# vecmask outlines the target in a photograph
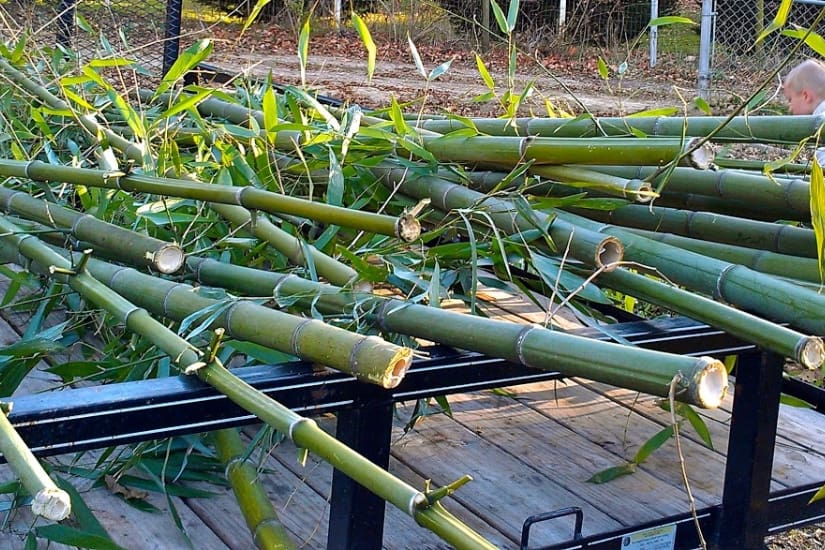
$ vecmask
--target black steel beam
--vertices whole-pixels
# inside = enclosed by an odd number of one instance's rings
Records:
[[[12,398],[14,406],[9,418],[36,454],[46,456],[248,424],[257,421],[254,417],[232,403],[223,395],[193,377],[164,378],[51,392]],[[502,360],[471,353],[460,353],[445,347],[431,347],[427,358],[416,360],[400,386],[386,393],[392,401],[397,401],[561,378],[561,373],[531,369]],[[366,386],[345,374],[329,371],[317,372],[301,362],[272,366],[233,369],[240,378],[292,409],[308,415],[341,410],[352,405]],[[701,354],[728,354],[754,348],[719,331],[683,318],[671,318],[662,320],[620,324],[608,328],[614,336],[647,348],[664,350],[678,347],[680,353]],[[598,330],[584,329],[579,334],[603,340],[611,338]]]

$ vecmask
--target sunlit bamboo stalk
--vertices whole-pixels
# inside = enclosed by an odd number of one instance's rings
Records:
[[[212,436],[218,456],[225,468],[225,475],[231,486],[242,513],[256,545],[261,550],[292,550],[296,547],[285,527],[281,524],[276,511],[260,481],[260,474],[255,466],[249,463],[247,456],[247,449],[236,429],[223,429],[213,432]]]
[[[24,233],[4,218],[0,218],[0,238],[12,241],[25,258],[52,266],[51,273],[68,284],[86,300],[104,309],[133,332],[147,339],[176,363],[183,372],[194,374],[226,395],[235,403],[289,437],[299,446],[313,452],[381,498],[392,504],[457,548],[470,550],[495,548],[490,543],[454,517],[442,507],[431,503],[426,494],[417,490],[338,441],[318,427],[313,420],[300,416],[239,379],[222,366],[214,355],[215,349],[206,356],[149,315],[147,311],[134,305],[81,269],[75,269],[70,262],[32,236]]]
[[[685,375],[678,399],[705,407],[717,407],[726,392],[726,373],[719,363],[708,358],[691,358],[569,335],[541,327],[473,316],[376,296],[345,292],[338,288],[291,276],[227,264],[203,258],[190,258],[186,263],[200,283],[220,286],[253,295],[269,295],[281,300],[295,301],[331,313],[349,312],[357,307],[384,330],[418,337],[456,347],[507,359],[540,369],[562,372],[571,376],[581,376],[664,397],[675,372]]]
[[[11,404],[3,404],[0,408],[0,452],[25,489],[33,498],[31,506],[33,513],[52,521],[61,521],[71,514],[71,502],[68,493],[58,487],[45,471],[24,441],[13,427],[7,416]]]
[[[191,199],[241,206],[251,209],[276,213],[281,212],[319,221],[354,228],[385,235],[396,236],[408,242],[417,239],[420,233],[420,225],[414,217],[407,215],[396,217],[359,211],[284,195],[248,186],[236,187],[198,183],[187,180],[147,176],[102,170],[53,165],[38,161],[0,160],[0,175],[40,181],[58,181],[78,185]]]

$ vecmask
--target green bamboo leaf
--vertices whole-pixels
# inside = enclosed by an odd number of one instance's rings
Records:
[[[443,137],[448,139],[453,138],[465,138],[474,137],[478,135],[478,131],[471,128],[461,128],[447,133]]]
[[[271,86],[271,79],[268,79],[266,87],[263,93],[262,105],[264,124],[264,129],[266,133],[267,139],[270,145],[274,144],[277,134],[277,128],[279,120],[278,115],[278,108],[277,99],[274,91]]]
[[[725,366],[727,373],[730,374],[736,366],[738,355],[728,355],[723,358],[723,363]]]
[[[492,100],[497,97],[494,91],[489,91],[482,94],[473,97],[471,101],[475,103],[484,103]]]
[[[814,408],[813,405],[799,398],[784,393],[780,395],[780,403],[786,405],[797,408],[807,408],[809,409]]]
[[[680,24],[697,25],[692,19],[682,16],[663,16],[655,19],[651,19],[649,23],[649,27],[660,26],[664,26],[676,24]]]
[[[240,35],[242,36],[249,27],[255,21],[262,10],[265,6],[269,4],[270,0],[258,0],[247,18],[244,22],[241,31]]]
[[[609,76],[609,71],[606,62],[600,55],[598,58],[598,72],[600,76],[603,80],[607,80]]]
[[[781,28],[786,24],[789,13],[793,3],[793,0],[782,0],[782,1],[772,22],[760,33],[755,42],[758,43],[776,30]]]
[[[585,283],[585,279],[566,270],[563,270],[561,263],[557,259],[546,256],[532,250],[528,250],[531,262],[534,268],[548,287],[552,288],[556,288],[557,284],[562,289],[569,293],[579,288]],[[612,301],[593,283],[589,283],[578,291],[577,296],[596,303],[608,304]]]
[[[511,29],[508,28],[507,19],[503,11],[496,1],[497,0],[490,0],[490,4],[493,10],[493,13],[500,30],[504,34],[510,35]]]
[[[704,114],[710,116],[711,114],[711,108],[707,101],[701,97],[697,96],[693,101],[695,106]]]
[[[310,35],[310,19],[308,16],[301,29],[298,44],[298,53],[301,85],[306,87],[306,69],[308,58],[308,51]]]
[[[805,44],[821,56],[825,56],[825,40],[820,34],[813,32],[809,33],[804,29],[796,29],[790,30],[791,29],[781,31],[782,35],[798,39],[804,39]]]
[[[658,108],[646,110],[631,114],[626,116],[627,118],[640,117],[654,117],[658,116],[663,117],[669,117],[675,115],[680,111],[674,107],[661,107],[663,108]]]
[[[95,33],[94,29],[85,18],[81,13],[75,12],[75,22],[77,23],[78,27],[82,29],[86,33],[91,35]]]
[[[453,58],[439,65],[432,70],[427,77],[426,76],[427,81],[432,81],[448,71],[454,58]]]
[[[470,118],[455,114],[450,113],[447,116],[448,119],[457,121],[465,126],[474,130],[476,135],[480,134],[476,125]]]
[[[811,169],[810,188],[810,198],[811,220],[814,231],[816,243],[820,281],[825,285],[825,180],[822,169],[816,156],[814,156]]]
[[[508,29],[512,32],[515,28],[515,27],[519,12],[519,0],[509,0],[509,6],[507,20]]]
[[[386,281],[389,274],[388,269],[382,265],[375,265],[367,261],[359,255],[353,252],[345,246],[337,245],[335,249],[337,253],[341,255],[358,274],[361,279],[374,283]]]
[[[714,449],[710,432],[708,427],[703,418],[688,404],[676,402],[676,414],[685,419],[690,423],[694,430],[700,438],[709,449]],[[670,411],[669,401],[662,400],[659,405],[665,410]]]
[[[63,87],[62,91],[66,97],[74,103],[90,111],[94,111],[96,109],[82,97],[70,89],[65,87]]]
[[[91,511],[79,493],[71,483],[59,476],[53,476],[56,484],[62,489],[68,493],[70,497],[72,516],[81,530],[111,542],[110,538],[107,532]],[[103,474],[99,471],[94,471],[94,479],[98,478]]]
[[[407,35],[407,39],[410,49],[416,68],[423,78],[427,79],[427,73],[420,56],[418,51],[408,32]]]
[[[332,148],[328,148],[329,156],[329,173],[328,177],[326,199],[327,203],[336,206],[343,206],[344,184],[344,176],[342,168]]]
[[[135,138],[139,140],[145,140],[146,136],[146,131],[142,120],[138,114],[126,100],[112,88],[106,91],[108,96],[120,113],[133,133]]]
[[[495,87],[494,81],[487,68],[482,58],[476,53],[474,53],[475,57],[476,65],[479,73],[485,85],[490,91],[494,91]]]
[[[434,398],[439,406],[441,407],[443,413],[449,417],[452,419],[453,415],[452,411],[446,395],[441,395]]]
[[[352,23],[359,35],[367,51],[368,56],[367,67],[367,82],[370,83],[374,74],[377,50],[376,46],[374,42],[367,26],[360,16],[359,17],[354,11],[352,14]]]
[[[608,482],[622,476],[631,474],[636,471],[636,463],[627,463],[622,465],[608,468],[597,473],[590,477],[586,482],[599,484]]]
[[[639,449],[634,457],[633,462],[637,464],[640,464],[646,460],[652,453],[658,449],[672,437],[674,433],[674,427],[672,425],[666,427],[646,441]]]
[[[60,524],[52,524],[50,525],[40,526],[35,529],[35,533],[39,537],[53,542],[91,550],[125,550],[109,539],[83,530]]]
[[[135,65],[136,61],[125,58],[97,58],[89,61],[88,66],[98,68],[121,67],[125,67]]]
[[[209,39],[202,39],[197,41],[184,51],[176,60],[163,78],[156,90],[153,98],[156,99],[165,93],[187,73],[194,68],[211,54],[213,47],[213,42]]]
[[[825,498],[825,485],[823,485],[808,502],[808,504],[811,504],[824,498]]]
[[[29,532],[26,537],[24,546],[24,550],[37,550],[38,545],[36,536],[33,532]]]
[[[194,95],[187,95],[183,96],[166,110],[158,116],[154,124],[157,125],[159,121],[167,119],[181,112],[194,107],[199,103],[211,95],[211,91],[207,89],[197,91]]]
[[[336,118],[330,113],[328,109],[321,104],[317,99],[302,89],[290,86],[286,88],[286,92],[290,95],[296,96],[301,102],[315,110],[323,119],[329,128],[336,132],[340,132],[340,124]]]
[[[441,290],[440,281],[440,267],[437,259],[436,259],[430,280],[430,284],[428,290],[428,295],[429,305],[433,307],[440,307]]]

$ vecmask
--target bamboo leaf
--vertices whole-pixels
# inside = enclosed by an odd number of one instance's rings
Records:
[[[136,138],[139,140],[145,140],[146,134],[145,128],[141,119],[137,113],[128,102],[125,101],[122,96],[113,89],[110,88],[107,92],[107,94],[124,119]]]
[[[609,76],[609,71],[606,62],[600,55],[598,58],[598,72],[600,76],[603,80],[607,80]]]
[[[257,0],[255,5],[246,20],[245,20],[240,33],[241,37],[249,27],[255,21],[262,10],[265,6],[269,4],[270,0]]]
[[[179,113],[194,107],[203,100],[207,98],[211,94],[211,90],[201,90],[193,95],[187,95],[175,103],[168,109],[159,115],[157,120],[160,121],[171,117]]]
[[[362,18],[354,12],[352,14],[352,23],[359,35],[367,51],[368,56],[367,65],[367,82],[370,83],[374,74],[377,50],[376,46],[373,40],[369,30]]]
[[[634,463],[630,462],[619,466],[611,467],[596,473],[587,480],[587,482],[599,484],[608,482],[622,476],[631,474],[635,472],[637,465]]]
[[[693,20],[687,17],[681,16],[663,16],[650,20],[649,27],[660,26],[664,26],[676,24],[686,24],[695,26],[696,24]]]
[[[511,31],[508,27],[507,19],[503,11],[496,1],[497,0],[490,0],[490,4],[492,8],[494,16],[501,32],[505,34],[509,35]]]
[[[814,495],[808,502],[808,504],[811,504],[825,498],[825,485],[823,485]]]
[[[507,18],[507,22],[508,28],[511,33],[515,28],[515,27],[519,12],[519,0],[509,0],[509,5]]]
[[[799,398],[784,393],[780,395],[780,403],[786,405],[797,408],[805,408],[809,409],[814,408],[813,405]]]
[[[822,169],[816,156],[814,156],[811,169],[810,190],[810,200],[811,220],[815,236],[820,281],[825,285],[825,180]]]
[[[825,39],[820,34],[813,32],[809,33],[804,29],[797,29],[789,30],[791,29],[781,31],[782,35],[798,39],[804,39],[805,44],[816,52],[819,56],[825,56]]]
[[[448,71],[454,58],[439,65],[432,70],[427,77],[427,81],[432,81]]]
[[[710,106],[706,100],[698,96],[694,100],[694,105],[704,114],[710,116],[712,111]]]
[[[342,168],[331,146],[329,149],[329,172],[326,197],[327,203],[336,206],[343,206],[344,184],[344,176]]]
[[[475,57],[476,65],[479,73],[485,85],[490,91],[494,91],[495,87],[494,81],[487,68],[482,58],[476,53],[474,53]]]
[[[758,43],[776,30],[781,28],[786,24],[789,13],[793,3],[793,0],[782,0],[778,8],[775,16],[771,23],[760,33],[755,42]]]
[[[54,524],[50,525],[40,526],[35,529],[36,536],[54,542],[91,550],[124,550],[110,539],[79,529],[60,524]]]
[[[636,464],[640,464],[646,460],[652,453],[658,449],[672,437],[674,433],[674,427],[672,425],[666,427],[646,441],[639,449],[634,457],[633,462]]]
[[[440,285],[440,267],[437,259],[436,259],[430,280],[430,284],[428,290],[428,300],[431,307],[440,307],[441,288]]]
[[[663,117],[669,117],[675,115],[680,111],[674,107],[663,107],[661,108],[650,109],[627,115],[627,118],[642,117],[654,117],[658,116]]]
[[[676,402],[676,414],[687,420],[708,448],[713,449],[713,446],[710,431],[702,417],[688,404]],[[665,400],[661,400],[659,404],[662,409],[669,412],[670,408],[669,402]]]
[[[193,69],[211,54],[214,45],[210,39],[202,39],[197,41],[184,51],[176,60],[170,68],[158,86],[153,97],[155,100],[165,93],[187,73]]]
[[[308,16],[301,29],[298,44],[298,53],[300,73],[301,85],[306,87],[306,69],[308,57],[308,52],[310,33],[310,19]]]
[[[75,487],[62,477],[58,476],[54,476],[55,482],[58,486],[69,494],[70,498],[72,514],[80,529],[102,539],[111,541],[107,532],[88,507]],[[102,473],[95,471],[95,478],[99,477]]]
[[[418,51],[408,32],[407,35],[407,39],[411,54],[413,58],[416,68],[423,78],[427,79],[427,73],[420,56]]]

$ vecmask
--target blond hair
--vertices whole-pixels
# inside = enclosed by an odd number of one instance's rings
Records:
[[[818,99],[825,100],[825,63],[815,59],[809,59],[802,62],[792,69],[784,79],[783,86],[795,92],[800,92],[807,89]]]

